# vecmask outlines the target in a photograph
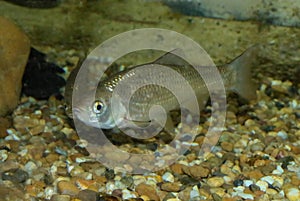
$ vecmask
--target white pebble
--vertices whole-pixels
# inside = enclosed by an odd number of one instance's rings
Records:
[[[55,191],[53,187],[47,187],[44,189],[45,197],[47,200],[50,200],[53,194],[55,194]]]
[[[243,183],[244,186],[247,187],[248,187],[253,184],[253,181],[251,180],[244,180]]]
[[[162,177],[163,181],[170,182],[174,182],[174,177],[170,172],[166,172]]]
[[[267,182],[269,184],[273,184],[274,182],[274,178],[273,180],[272,176],[265,176],[264,178],[263,176],[260,180]]]
[[[281,175],[285,172],[284,171],[281,166],[282,165],[277,165],[277,166],[276,170],[273,170],[272,174]]]
[[[37,169],[38,168],[34,162],[30,161],[26,163],[24,167],[25,171],[29,173],[31,175],[33,171]]]
[[[264,181],[261,181],[261,180],[255,183],[257,184],[255,185],[259,186],[261,191],[265,192],[266,191],[268,187],[268,183]]]
[[[272,80],[271,85],[273,86],[277,85],[281,85],[282,83],[282,81],[278,80]]]
[[[6,161],[8,157],[7,150],[0,150],[0,162],[2,162]]]
[[[112,182],[107,182],[106,185],[106,192],[110,194],[114,191],[113,190],[117,189],[114,183]]]
[[[284,131],[279,131],[277,134],[278,137],[280,137],[284,140],[286,140],[288,138],[288,134]]]
[[[286,194],[287,198],[291,201],[299,201],[300,196],[300,192],[298,188],[294,187],[295,188],[291,188],[287,190]]]
[[[239,196],[243,198],[243,199],[247,199],[254,200],[254,199],[253,195],[245,193],[244,192],[245,187],[241,186],[237,186],[239,187],[235,187],[233,188],[235,192],[232,193],[232,196]]]
[[[132,193],[132,192],[125,188],[125,189],[122,190],[122,196],[123,200],[131,199],[132,198],[136,198],[136,195]]]
[[[197,197],[201,196],[200,195],[199,190],[197,185],[195,185],[192,189],[192,191],[190,193],[190,197],[191,199]]]

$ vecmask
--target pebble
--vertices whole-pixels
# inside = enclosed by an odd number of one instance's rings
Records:
[[[191,198],[196,198],[200,196],[199,190],[197,185],[196,185],[194,186],[193,186],[192,190],[190,192],[190,198],[193,199]]]
[[[134,198],[138,197],[132,192],[127,189],[122,189],[122,199],[124,200]]]
[[[70,201],[71,199],[72,198],[68,195],[60,195],[56,194],[52,196],[50,200],[51,201]]]
[[[150,199],[155,201],[159,201],[160,199],[155,188],[152,186],[148,185],[144,183],[140,183],[142,184],[137,185],[135,189],[136,191],[140,196],[145,195],[150,198]]]
[[[127,187],[125,188],[132,188],[134,180],[133,179],[131,176],[125,176],[123,177],[122,177],[120,181]]]
[[[254,183],[252,180],[243,180],[243,185],[246,187],[248,187]]]
[[[98,193],[94,191],[90,190],[84,190],[80,191],[76,197],[81,200],[84,201],[97,201],[98,199]]]
[[[237,179],[233,181],[233,185],[236,187],[238,186],[242,186],[244,183],[245,182],[241,179]],[[249,186],[249,185],[248,184],[248,186]]]
[[[180,175],[183,174],[182,167],[184,165],[176,163],[172,165],[170,166],[172,167],[170,167],[173,172]]]
[[[7,150],[0,150],[0,162],[2,162],[6,161],[8,157],[8,153]]]
[[[25,171],[28,173],[30,174],[28,175],[32,175],[32,172],[36,170],[37,170],[38,167],[37,166],[34,162],[30,161],[26,163],[24,167]]]
[[[243,198],[243,199],[247,199],[254,200],[254,196],[252,194],[244,193],[245,188],[242,186],[238,186],[240,187],[236,187],[232,188],[236,191],[232,193],[232,196],[239,196]]]
[[[186,173],[186,174],[191,176],[197,179],[204,178],[202,177],[207,177],[210,172],[210,170],[201,166],[197,165],[195,165],[190,167],[184,166],[182,168],[184,173]]]
[[[272,174],[278,175],[282,175],[284,172],[284,171],[280,165],[277,165],[276,169],[274,170],[273,170]]]
[[[256,143],[251,145],[250,148],[252,152],[259,151],[263,151],[265,147],[265,146],[262,142],[258,142]]]
[[[169,172],[165,172],[167,173],[164,173],[162,177],[163,181],[168,182],[174,182],[174,176]]]
[[[171,182],[173,183],[163,183],[161,186],[161,190],[169,192],[176,192],[180,191],[181,187],[180,183],[176,182]]]
[[[221,177],[212,177],[208,179],[207,180],[207,184],[211,187],[219,187],[223,185],[224,183],[224,179]]]
[[[269,186],[267,182],[261,180],[257,182],[256,181],[256,185],[260,188],[261,191],[265,192],[267,190],[268,186]]]
[[[59,181],[57,185],[58,191],[59,193],[67,195],[74,196],[78,194],[79,192],[79,190],[72,182],[68,181],[60,181],[60,183]]]
[[[8,180],[14,183],[20,183],[25,182],[28,178],[28,173],[23,170],[22,170],[18,168],[19,169],[11,169],[6,171],[2,173],[2,179],[4,180]]]
[[[292,188],[287,188],[289,189],[285,190],[285,193],[287,197],[289,200],[290,201],[299,201],[300,195],[300,191],[299,189],[295,187],[290,187]]]
[[[232,151],[234,146],[233,145],[232,143],[224,141],[224,142],[221,143],[221,147],[226,151],[231,152]]]

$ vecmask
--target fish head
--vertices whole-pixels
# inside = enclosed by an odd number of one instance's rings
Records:
[[[90,126],[103,129],[111,129],[117,126],[117,125],[121,125],[125,117],[126,113],[125,108],[122,103],[118,98],[113,99],[117,102],[114,104],[112,104],[112,93],[107,90],[97,90],[95,98],[88,98],[82,99],[79,104],[73,105],[73,113],[75,117],[87,125]],[[112,113],[115,112],[115,115]]]

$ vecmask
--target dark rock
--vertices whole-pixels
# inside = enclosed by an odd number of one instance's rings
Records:
[[[121,181],[126,187],[131,188],[132,188],[134,180],[133,180],[132,176],[125,176],[121,178]]]
[[[233,181],[233,184],[236,188],[238,186],[242,186],[243,184],[243,180],[241,179],[237,179]]]
[[[52,95],[56,95],[61,97],[59,90],[61,87],[65,85],[65,81],[62,77],[57,74],[60,73],[64,73],[64,70],[55,64],[49,63],[45,60],[45,54],[39,52],[33,48],[31,48],[29,59],[22,79],[23,87],[22,89],[24,94],[28,96],[31,96],[37,99],[48,99]]]
[[[77,196],[78,199],[85,201],[97,201],[98,197],[98,193],[94,191],[90,190],[83,190],[79,192]]]
[[[20,169],[11,169],[2,173],[2,179],[5,180],[9,180],[14,183],[21,183],[27,180],[28,178],[28,173]]]
[[[115,174],[113,169],[108,169],[105,173],[105,175],[106,179],[110,180],[114,179],[115,175]]]

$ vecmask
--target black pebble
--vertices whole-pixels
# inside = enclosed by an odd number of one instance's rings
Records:
[[[237,179],[233,181],[233,185],[236,187],[244,185],[243,184],[243,180],[241,179]]]
[[[59,93],[60,88],[64,86],[66,82],[62,77],[57,74],[60,73],[64,73],[64,70],[55,64],[49,63],[45,60],[45,54],[39,52],[32,47],[31,50],[27,65],[26,66],[22,81],[23,88],[22,89],[23,94],[28,95],[26,96],[31,96],[37,99],[48,99],[51,95],[55,95],[59,97],[61,96],[60,91]]]
[[[106,179],[110,180],[114,179],[115,175],[115,174],[113,169],[107,169],[107,172],[106,170],[105,175]]]
[[[1,174],[3,180],[8,180],[14,183],[21,183],[27,180],[28,178],[28,173],[20,169],[10,169],[10,170],[3,172],[2,175]]]
[[[263,131],[268,132],[273,131],[276,127],[277,126],[271,125],[263,125],[262,128]]]

